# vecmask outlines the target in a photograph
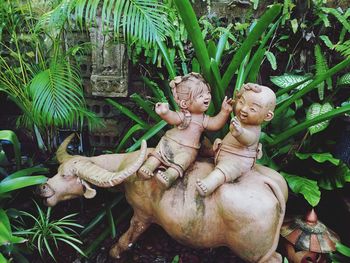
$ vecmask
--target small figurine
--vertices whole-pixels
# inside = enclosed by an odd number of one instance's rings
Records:
[[[170,83],[175,101],[180,106],[181,112],[170,111],[168,103],[156,103],[155,110],[157,114],[170,125],[175,125],[177,126],[167,131],[158,144],[155,150],[150,155],[138,172],[139,177],[146,179],[153,177],[155,169],[161,166],[165,166],[165,170],[159,169],[155,177],[162,188],[168,189],[179,176],[182,177],[185,170],[195,161],[200,145],[200,137],[204,129],[213,131],[218,130],[224,126],[232,110],[232,99],[224,99],[221,110],[215,117],[210,117],[204,113],[209,107],[211,100],[210,87],[199,73],[192,73],[182,76],[175,77]]]
[[[261,131],[261,124],[265,121],[270,121],[274,115],[273,111],[276,104],[276,97],[273,91],[268,87],[250,83],[244,85],[239,93],[238,93],[234,102],[235,106],[235,116],[232,120],[230,126],[230,132],[222,139],[216,139],[213,146],[215,153],[215,168],[208,176],[201,180],[197,179],[196,188],[201,196],[207,196],[214,192],[218,187],[226,182],[231,182],[240,176],[248,172],[254,165],[259,153],[259,139]]]

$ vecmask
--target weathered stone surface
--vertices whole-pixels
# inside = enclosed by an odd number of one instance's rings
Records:
[[[92,70],[91,81],[92,87],[91,91],[93,96],[114,97],[127,97],[128,75],[128,60],[125,45],[123,44],[117,44],[113,42],[113,28],[109,29],[102,25],[100,19],[97,19],[96,27],[90,28],[90,36],[92,44]]]

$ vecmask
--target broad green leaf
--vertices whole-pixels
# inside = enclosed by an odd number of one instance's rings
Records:
[[[266,29],[275,18],[280,14],[282,5],[277,4],[272,6],[266,11],[260,18],[239,49],[234,56],[225,73],[222,79],[223,87],[225,89],[227,88],[234,75],[234,74],[244,58],[245,58],[247,54],[252,48],[256,43],[256,42],[261,36]]]
[[[22,243],[26,241],[24,238],[15,236],[12,235],[11,226],[9,219],[6,213],[3,209],[0,209],[0,245],[4,243],[10,243],[14,244],[18,243]]]
[[[268,51],[266,51],[265,54],[273,70],[276,70],[277,69],[277,65],[276,58],[272,52]]]
[[[333,108],[331,104],[330,103],[326,103],[322,105],[318,103],[315,103],[311,105],[307,111],[306,116],[306,120],[311,120],[315,118],[333,110]],[[321,122],[308,128],[310,132],[311,135],[319,132],[323,130],[328,127],[329,123],[329,121],[323,121],[325,122]]]
[[[318,186],[316,181],[312,180],[302,177],[285,173],[286,172],[280,172],[287,181],[289,186],[293,192],[298,194],[298,193],[302,194],[309,204],[314,207],[319,203],[321,197],[321,193]]]
[[[154,121],[159,122],[161,119],[158,114],[154,111],[149,102],[143,98],[138,94],[136,93],[134,93],[129,97],[135,102],[147,113],[149,117],[151,117]]]
[[[107,215],[108,223],[111,229],[111,238],[115,238],[116,236],[116,230],[114,218],[110,207],[108,207],[107,209],[106,207]]]
[[[173,60],[170,56],[167,48],[164,42],[157,39],[157,43],[160,49],[162,55],[164,59],[165,63],[167,69],[169,74],[169,78],[171,79],[175,78],[176,75],[176,71]]]
[[[316,161],[320,163],[323,163],[327,161],[337,166],[340,164],[340,160],[333,157],[334,156],[330,153],[296,153],[296,155],[299,159],[304,160],[310,158],[310,157]]]
[[[290,21],[294,35],[297,31],[299,26],[298,24],[298,20],[296,19],[292,19],[294,20],[290,20]]]
[[[15,190],[29,186],[46,183],[45,182],[47,181],[47,177],[43,176],[28,176],[30,177],[23,176],[25,177],[16,178],[8,181],[2,182],[0,184],[0,194],[1,194]]]
[[[215,55],[217,50],[216,46],[213,40],[209,40],[208,43],[207,48],[209,55],[210,59],[215,59]]]
[[[307,86],[293,94],[291,98],[286,101],[275,110],[275,116],[281,114],[287,108],[296,100],[302,97],[306,94],[311,91],[320,83],[338,72],[347,67],[350,63],[350,58],[347,58],[333,67],[329,69],[326,73],[320,75],[316,75],[314,80],[308,84],[307,85]],[[343,110],[345,109],[344,107]]]
[[[300,109],[303,105],[303,100],[301,99],[299,99],[295,101],[295,108],[296,110]]]
[[[281,21],[282,18],[279,18],[271,27],[267,33],[263,38],[258,48],[255,52],[252,58],[249,62],[245,69],[243,80],[249,82],[256,82],[256,81],[261,64],[262,61],[266,50],[265,46],[266,46],[267,42],[271,37],[272,35],[276,30]]]
[[[342,76],[338,79],[338,85],[350,85],[350,72],[348,73],[347,73]]]
[[[282,132],[275,136],[273,141],[272,142],[268,141],[269,146],[273,146],[285,141],[292,137],[292,136],[301,132],[309,127],[310,127],[316,124],[324,121],[329,120],[338,116],[344,115],[346,113],[350,112],[350,104],[346,104],[331,111],[317,117],[313,119],[302,122],[290,128],[286,129]],[[279,114],[275,114],[276,117],[282,116],[286,109],[287,108],[281,106],[279,109],[280,109]]]
[[[3,253],[0,253],[0,263],[8,263],[7,259],[1,254]]]
[[[10,243],[15,244],[20,244],[25,242],[29,240],[26,239],[21,237],[14,236],[11,236],[10,241],[9,239]]]
[[[192,61],[192,72],[196,72],[199,73],[200,71],[200,66],[197,59],[195,58],[193,58]]]
[[[338,166],[332,169],[328,169],[325,171],[323,173],[318,180],[318,183],[321,188],[328,190],[332,190],[340,188],[343,188],[349,181],[350,174],[350,170],[346,164],[342,163],[341,162]]]
[[[255,53],[253,57],[247,66],[245,72],[244,71],[245,75],[243,78],[243,81],[248,82],[254,82],[254,84],[257,80],[258,75],[265,53],[265,48],[261,48],[263,49],[258,49]],[[245,77],[246,75],[246,79]]]
[[[12,234],[9,220],[4,210],[2,209],[0,209],[0,246],[7,243],[10,243],[10,240],[12,236]]]
[[[275,85],[281,88],[286,88],[293,85],[301,82],[306,80],[310,78],[311,77],[306,75],[300,76],[302,75],[287,74],[283,74],[285,75],[277,76],[271,76],[270,79]],[[307,81],[298,86],[296,89],[300,90],[302,89],[312,81],[310,80],[308,81]]]
[[[132,152],[139,148],[141,144],[142,140],[147,140],[152,137],[165,127],[168,124],[163,120],[161,121],[155,125],[150,129],[149,129],[147,133],[146,133],[137,141],[130,147],[125,151],[127,152]]]
[[[283,130],[286,130],[292,127],[297,124],[297,121],[295,119],[295,112],[293,109],[289,108],[283,113],[285,114],[282,114],[273,118],[271,122],[274,133],[278,133]]]
[[[15,158],[17,169],[19,169],[21,164],[21,159],[20,144],[18,139],[16,135],[13,131],[9,130],[0,130],[0,140],[6,140],[10,142],[12,144],[15,156]]]
[[[112,105],[113,106],[122,113],[133,120],[138,123],[144,128],[148,128],[149,126],[147,123],[142,120],[135,114],[126,107],[111,99],[106,99],[106,102]]]
[[[1,183],[6,181],[21,177],[25,176],[29,176],[33,174],[38,174],[38,173],[42,174],[46,174],[49,172],[48,168],[40,167],[30,167],[32,168],[28,168],[17,171],[8,176],[3,180],[2,179]]]
[[[350,248],[340,243],[336,243],[336,250],[340,253],[345,256],[350,257]]]
[[[188,33],[188,35],[193,45],[196,55],[196,57],[201,67],[204,76],[209,83],[212,83],[212,76],[210,70],[210,60],[208,51],[200,29],[196,15],[189,0],[174,0],[174,2]],[[215,95],[213,93],[213,98]]]
[[[212,58],[210,63],[211,69],[211,71],[213,75],[216,86],[212,89],[215,89],[218,95],[215,97],[219,98],[223,98],[224,96],[222,85],[222,82],[219,67],[216,61]],[[221,103],[221,101],[217,101],[214,105],[217,105]]]
[[[232,26],[232,24],[230,24],[226,29],[224,34],[221,35],[218,42],[215,56],[215,60],[219,65],[220,63],[221,57],[223,52],[225,48],[225,46],[227,42],[229,33]]]
[[[141,130],[145,129],[139,124],[136,124],[130,128],[118,145],[118,146],[115,151],[117,153],[119,153],[122,148],[123,148],[125,144],[131,137],[134,133],[140,130]]]

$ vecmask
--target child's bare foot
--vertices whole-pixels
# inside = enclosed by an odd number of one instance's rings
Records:
[[[155,176],[155,178],[158,184],[164,189],[168,189],[176,179],[177,177],[165,171],[158,170],[158,171]]]
[[[137,172],[139,178],[147,180],[148,179],[152,178],[154,175],[152,171],[148,168],[146,166],[142,166]]]
[[[200,195],[204,197],[209,195],[212,192],[208,193],[208,189],[206,185],[201,181],[203,180],[197,179],[196,184],[196,188]]]

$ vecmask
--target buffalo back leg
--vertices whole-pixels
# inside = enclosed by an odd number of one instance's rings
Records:
[[[109,252],[110,256],[114,258],[120,258],[121,253],[130,248],[138,238],[150,225],[150,223],[143,217],[139,215],[135,212],[130,222],[130,226],[128,230],[121,236],[117,243],[113,245]]]

